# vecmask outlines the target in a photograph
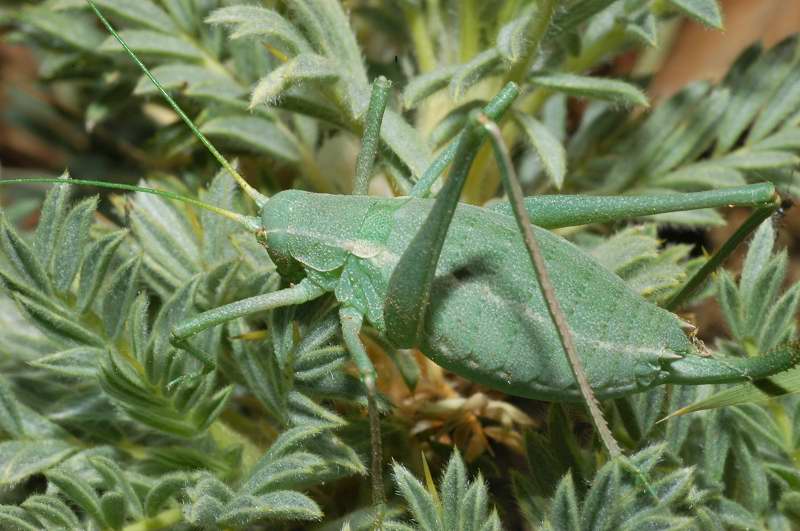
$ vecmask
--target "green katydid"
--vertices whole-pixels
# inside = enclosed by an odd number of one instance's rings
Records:
[[[375,372],[358,335],[365,322],[400,347],[417,347],[437,363],[462,376],[511,394],[544,400],[569,401],[617,397],[669,383],[697,384],[758,379],[786,369],[798,362],[800,350],[793,344],[756,358],[716,358],[699,352],[675,315],[637,296],[619,279],[578,248],[546,229],[692,209],[734,205],[758,208],[740,234],[777,209],[778,201],[772,184],[761,184],[699,193],[634,197],[551,196],[526,198],[522,204],[510,165],[491,120],[499,120],[518,92],[511,82],[484,109],[485,115],[472,121],[418,182],[411,197],[383,198],[362,195],[340,196],[289,190],[267,199],[251,187],[209,143],[89,0],[102,21],[161,91],[169,103],[261,209],[259,218],[252,218],[172,195],[237,220],[263,243],[281,275],[295,284],[282,290],[238,301],[203,313],[174,328],[173,343],[205,359],[190,343],[194,334],[234,319],[305,302],[333,292],[339,304],[343,339],[366,387],[373,441],[373,486],[376,502],[382,499],[379,417],[376,406]],[[472,160],[487,133],[492,137],[512,204],[483,209],[457,202]],[[369,151],[359,158],[359,189],[363,191],[375,153],[386,86],[377,82],[364,130]],[[424,198],[434,181],[452,161],[449,178],[434,200]],[[530,268],[536,254],[531,248],[531,237],[521,238],[519,228],[540,243],[543,268]],[[544,281],[540,291],[539,270],[545,270],[560,308],[554,308]],[[689,283],[692,288],[725,256],[720,253]],[[104,185],[91,181],[34,179],[43,182]],[[566,358],[571,340],[581,363]],[[159,191],[116,185],[109,186],[165,195]],[[569,329],[553,323],[561,315]],[[585,386],[575,382],[583,372]]]

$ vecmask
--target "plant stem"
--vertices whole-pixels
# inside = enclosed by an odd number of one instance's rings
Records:
[[[410,33],[412,42],[413,42],[420,72],[425,73],[434,69],[437,64],[436,56],[424,16],[420,8],[408,6],[403,9]]]
[[[459,50],[460,62],[466,62],[473,58],[479,51],[480,23],[478,13],[478,6],[475,0],[461,0],[459,7],[459,20],[460,24],[459,31]]]
[[[241,469],[246,472],[250,470],[261,457],[264,453],[260,448],[246,437],[236,431],[220,420],[215,420],[209,428],[209,433],[214,441],[218,444],[221,449],[227,449],[233,447],[242,447],[242,462]]]

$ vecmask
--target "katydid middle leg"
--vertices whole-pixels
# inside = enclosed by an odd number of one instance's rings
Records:
[[[384,492],[382,472],[382,445],[379,412],[377,406],[377,374],[362,342],[359,336],[363,322],[363,315],[355,309],[348,307],[342,307],[339,312],[343,339],[358,372],[367,394],[371,444],[371,472],[373,504],[375,505],[377,521],[381,520],[384,502]]]

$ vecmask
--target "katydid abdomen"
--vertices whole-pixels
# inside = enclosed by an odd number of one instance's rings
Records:
[[[398,341],[384,321],[388,283],[395,266],[423,224],[434,202],[428,199],[337,196],[288,190],[275,196],[265,205],[262,215],[269,252],[284,275],[295,276],[301,271],[324,290],[334,292],[340,303],[358,309],[374,327],[400,347],[417,347],[438,364],[466,378],[514,395],[551,400],[581,400],[581,396],[535,278],[518,229],[511,215],[459,203],[452,221],[438,263],[420,340],[415,345]],[[789,348],[758,359],[717,360],[700,355],[673,314],[641,298],[621,280],[572,243],[544,229],[535,228],[558,297],[570,325],[592,389],[601,399],[638,392],[665,382],[730,381],[758,377],[792,365],[795,351]]]

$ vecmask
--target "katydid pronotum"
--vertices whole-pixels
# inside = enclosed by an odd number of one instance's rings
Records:
[[[614,398],[668,383],[696,384],[759,379],[789,368],[800,359],[800,350],[793,344],[754,358],[719,358],[699,352],[678,317],[633,293],[622,281],[573,244],[545,229],[631,218],[673,211],[733,205],[757,207],[755,212],[735,236],[670,302],[672,310],[716,267],[737,242],[779,206],[773,185],[761,184],[699,193],[633,197],[549,196],[521,199],[517,182],[493,120],[499,120],[516,95],[517,87],[510,83],[475,117],[418,181],[409,197],[340,196],[289,190],[267,199],[250,186],[202,135],[89,0],[99,17],[155,84],[184,121],[260,208],[260,217],[252,218],[179,196],[170,196],[222,214],[244,225],[264,246],[289,287],[206,311],[174,328],[173,344],[208,360],[192,346],[191,337],[205,329],[242,317],[306,302],[332,292],[340,305],[342,335],[367,391],[372,439],[372,477],[375,502],[383,500],[380,422],[376,405],[376,374],[358,334],[366,322],[398,347],[416,347],[440,365],[464,377],[514,395],[553,401],[586,400],[605,445],[612,454],[618,451],[593,398]],[[494,147],[511,203],[484,209],[457,202],[472,161],[487,133]],[[389,86],[377,81],[364,125],[365,149],[359,159],[356,190],[364,194],[379,142],[380,121]],[[434,200],[425,197],[436,179],[452,161],[449,178]],[[94,181],[31,179],[2,182],[42,182],[103,185]],[[104,183],[111,187],[168,195],[164,192]]]

